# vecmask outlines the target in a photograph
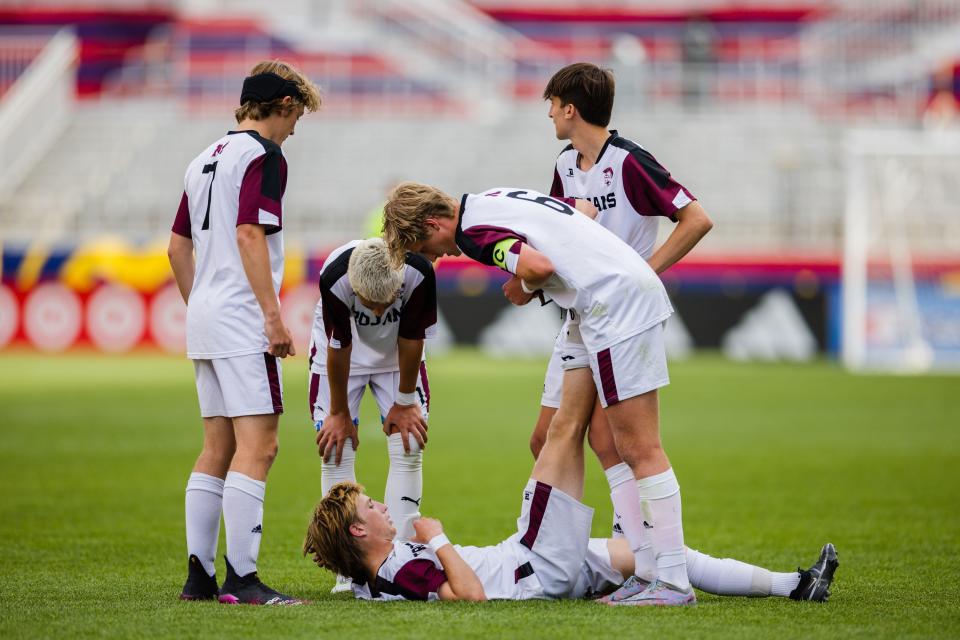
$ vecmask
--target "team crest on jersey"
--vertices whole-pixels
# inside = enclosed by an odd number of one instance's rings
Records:
[[[229,140],[228,142],[220,144],[218,144],[215,150],[211,155],[211,157],[214,157],[222,153],[225,148],[229,143]]]
[[[608,167],[603,170],[604,182],[605,186],[609,186],[612,184],[613,176],[613,169],[610,167]]]

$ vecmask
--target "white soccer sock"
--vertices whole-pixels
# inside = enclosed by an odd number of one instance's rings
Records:
[[[779,573],[777,572],[769,572],[771,576],[771,583],[770,596],[789,597],[790,593],[800,584],[800,572]]]
[[[786,574],[774,574],[766,569],[728,558],[718,559],[689,548],[686,553],[687,569],[691,584],[699,589],[716,595],[762,597],[771,595],[772,579],[774,575],[782,576]],[[800,574],[794,574],[798,580]]]
[[[336,458],[336,450],[330,457],[330,462],[322,462],[321,473],[321,487],[323,495],[326,495],[333,486],[340,482],[347,481],[356,482],[355,467],[355,452],[351,438],[345,440],[341,462],[339,466],[335,464]]]
[[[690,588],[686,568],[686,554],[683,541],[681,500],[679,485],[671,467],[665,472],[637,480],[638,494],[642,513],[649,513],[653,526],[650,532],[653,549],[656,555],[657,577],[675,587],[682,590]]]
[[[196,555],[205,570],[211,577],[215,574],[215,559],[219,533],[224,484],[224,480],[204,473],[194,472],[190,474],[185,493],[185,508],[186,534],[188,555]]]
[[[265,482],[256,480],[238,472],[231,471],[227,473],[223,496],[223,515],[226,534],[227,558],[238,576],[242,577],[257,570],[257,561],[262,533],[263,506],[265,491]]]
[[[397,433],[388,437],[388,451],[390,463],[385,492],[385,502],[397,529],[397,539],[404,540],[413,538],[415,534],[412,523],[416,519],[420,517],[419,508],[422,497],[422,451],[412,434],[409,438],[410,454],[404,452],[401,434]]]
[[[641,513],[636,481],[633,472],[626,463],[621,463],[604,470],[609,484],[614,511],[614,521],[619,524],[635,556],[635,575],[651,582],[656,575],[656,561],[650,536]]]

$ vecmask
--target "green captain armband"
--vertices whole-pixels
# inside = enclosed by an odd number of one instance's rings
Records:
[[[493,264],[498,267],[511,273],[515,273],[517,264],[519,257],[519,253],[512,253],[511,250],[515,243],[521,242],[516,238],[507,238],[495,243],[492,255]]]

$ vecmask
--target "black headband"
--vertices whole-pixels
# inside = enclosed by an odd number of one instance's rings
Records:
[[[302,101],[303,97],[296,83],[288,80],[272,72],[259,73],[245,78],[240,99],[241,106],[248,101],[259,103],[264,103],[288,96],[296,98]]]

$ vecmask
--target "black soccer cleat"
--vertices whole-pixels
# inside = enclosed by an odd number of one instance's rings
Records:
[[[226,564],[226,578],[219,592],[219,602],[227,604],[280,605],[296,605],[303,604],[303,601],[277,592],[260,581],[255,571],[243,576],[238,576],[227,559]]]
[[[801,576],[798,586],[790,593],[789,598],[796,600],[805,600],[821,602],[826,602],[831,595],[829,589],[834,578],[834,574],[839,565],[837,552],[833,544],[828,543],[823,546],[819,557],[815,564],[808,570],[798,570]]]
[[[215,577],[207,574],[202,564],[196,555],[190,554],[188,561],[188,576],[179,598],[186,601],[212,600],[218,597],[218,588]]]

